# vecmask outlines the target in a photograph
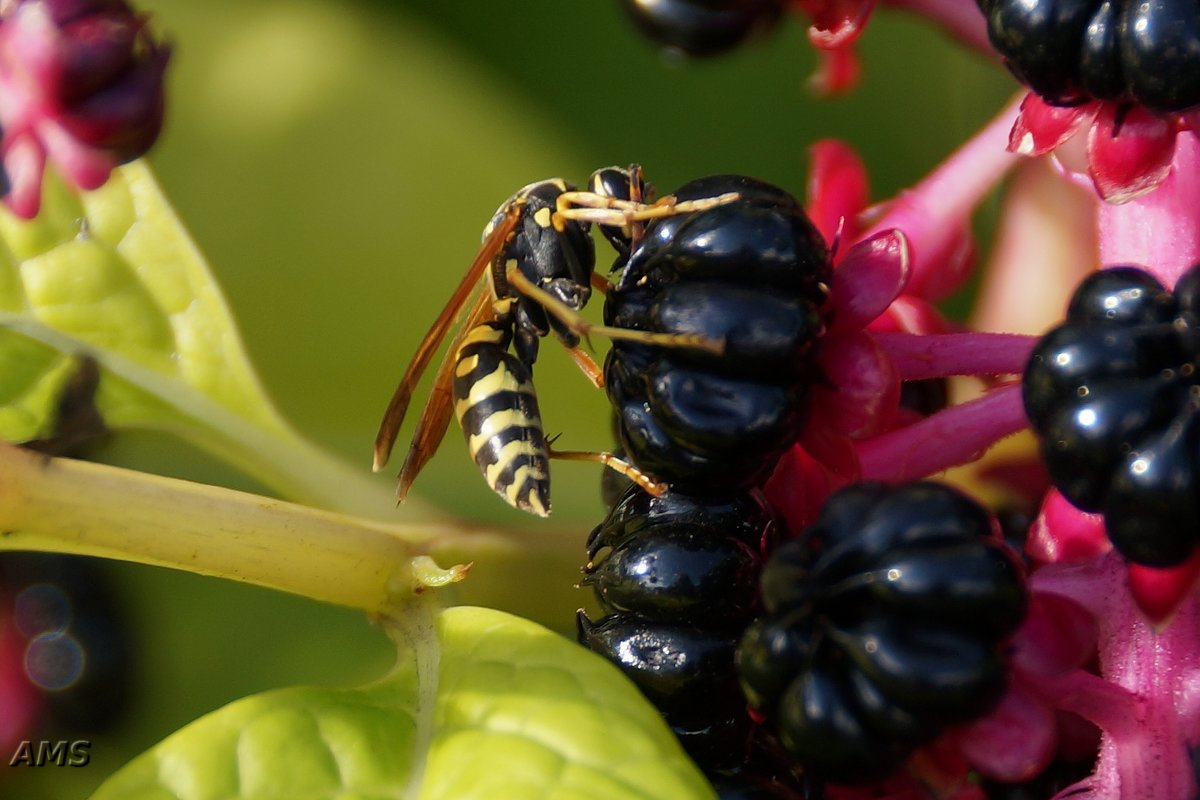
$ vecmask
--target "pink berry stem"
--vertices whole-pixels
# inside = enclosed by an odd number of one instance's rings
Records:
[[[875,333],[874,338],[891,359],[902,381],[961,375],[993,375],[1022,374],[1031,351],[1038,337],[1016,334],[990,333],[964,333],[921,335],[902,333]]]
[[[981,398],[947,408],[911,425],[856,443],[856,449],[863,479],[875,479],[896,482],[916,480],[974,460],[998,440],[1024,429],[1028,424],[1023,408],[1019,384],[1010,384],[994,390]]]
[[[1100,258],[1103,265],[1135,264],[1144,267],[1170,289],[1189,267],[1200,262],[1200,139],[1182,132],[1177,138],[1171,173],[1157,189],[1123,204],[1099,203],[1098,215]]]
[[[995,52],[990,45],[987,34],[985,19],[975,3],[962,0],[882,0],[885,5],[903,9],[922,15],[939,25],[966,45],[995,58]]]
[[[902,230],[910,243],[913,258],[910,284],[917,285],[927,281],[924,273],[938,270],[944,266],[936,256],[949,251],[965,230],[972,211],[980,201],[1021,157],[1006,150],[1012,122],[1019,110],[1019,100],[1008,105],[980,131],[913,188],[900,192],[877,221],[859,239],[864,240],[890,229]]]

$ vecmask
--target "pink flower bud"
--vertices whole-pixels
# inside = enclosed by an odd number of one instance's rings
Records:
[[[164,111],[163,75],[171,49],[152,38],[144,16],[135,13],[124,0],[18,0],[0,7],[0,125],[4,129],[0,149],[8,184],[6,203],[19,217],[33,217],[39,208],[43,169],[48,160],[78,189],[94,189],[105,182],[114,166],[138,158],[152,146],[161,129]]]

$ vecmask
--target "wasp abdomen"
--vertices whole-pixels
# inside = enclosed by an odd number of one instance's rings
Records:
[[[467,333],[457,351],[453,387],[455,413],[467,440],[469,452],[492,489],[513,507],[545,517],[550,512],[548,453],[535,392],[529,369],[507,350],[511,337],[511,324],[497,320],[480,324]]]

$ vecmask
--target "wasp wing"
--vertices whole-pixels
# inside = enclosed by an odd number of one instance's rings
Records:
[[[450,299],[426,334],[409,364],[388,405],[375,440],[373,469],[377,472],[384,468],[389,458],[417,384],[439,346],[453,326],[461,311],[467,304],[489,265],[500,252],[520,220],[520,208],[513,206],[487,237]]]
[[[469,331],[477,325],[494,318],[492,299],[487,291],[480,291],[466,320],[443,357],[419,421],[409,450],[399,476],[397,496],[401,502],[406,498],[412,484],[421,470],[437,450],[448,428],[454,405],[453,390],[454,373],[459,346]]]

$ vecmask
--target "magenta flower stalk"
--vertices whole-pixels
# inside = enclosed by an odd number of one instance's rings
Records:
[[[1102,549],[1097,540],[1103,532],[1094,515],[1083,515],[1059,498],[1045,508],[1032,540],[1038,554],[1062,560],[1039,569],[1034,576],[1034,590],[1068,596],[1091,611],[1098,624],[1099,676],[1079,670],[1059,680],[1051,691],[1058,707],[1089,719],[1101,729],[1102,739],[1094,774],[1060,796],[1078,792],[1093,798],[1188,798],[1197,795],[1196,779],[1189,750],[1200,738],[1200,599],[1194,590],[1197,571],[1196,557],[1173,569],[1155,569],[1129,564],[1116,553]],[[1098,203],[1097,212],[1101,263],[1105,266],[1138,265],[1170,289],[1184,272],[1200,261],[1200,167],[1196,137],[1186,135],[1173,138],[1170,162],[1154,172],[1155,187],[1119,203]]]
[[[1077,786],[1093,798],[1187,798],[1196,796],[1197,788],[1188,748],[1200,734],[1200,599],[1194,594],[1180,604],[1169,624],[1156,628],[1130,600],[1125,562],[1112,552],[1101,558],[1075,564],[1045,566],[1033,575],[1034,590],[1068,597],[1093,613],[1098,629],[1100,676],[1077,671],[1052,686],[1058,707],[1089,719],[1102,729],[1103,738],[1095,773]],[[1072,796],[1069,789],[1061,797]]]
[[[1137,264],[1156,277],[1168,288],[1173,287],[1181,274],[1200,260],[1200,143],[1194,135],[1178,137],[1169,174],[1155,190],[1121,205],[1101,204],[1098,210],[1098,225],[1101,263],[1107,265]]]
[[[1021,373],[1036,341],[1034,337],[1017,334],[991,333],[957,333],[937,335],[917,335],[881,332],[874,334],[876,341],[890,357],[902,380],[915,380],[962,375],[1015,375]]]
[[[978,399],[953,406],[903,428],[857,443],[856,448],[863,479],[883,480],[896,483],[917,480],[978,459],[991,445],[1003,438],[1026,428],[1028,423],[1021,405],[1020,387],[1014,384],[997,389]]]

